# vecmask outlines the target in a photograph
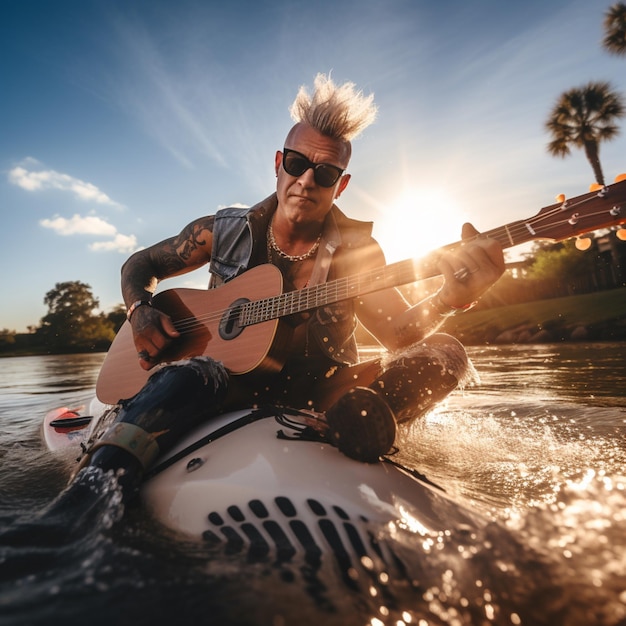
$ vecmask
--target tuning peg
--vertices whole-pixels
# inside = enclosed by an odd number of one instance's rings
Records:
[[[626,241],[626,229],[620,227],[616,232],[616,237],[622,241]]]
[[[621,173],[623,174],[620,174],[615,177],[615,181],[616,183],[626,180],[626,173]]]
[[[598,183],[592,183],[589,188],[590,192],[592,192],[599,191],[603,189],[603,185],[602,185]]]
[[[555,199],[556,199],[557,203],[559,203],[564,204],[566,199],[565,194],[561,193],[562,194],[558,194]]]

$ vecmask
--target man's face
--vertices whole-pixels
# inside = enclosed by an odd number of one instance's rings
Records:
[[[335,199],[339,197],[347,185],[350,177],[346,174],[341,175],[332,187],[323,187],[316,183],[313,169],[309,168],[299,176],[292,176],[285,171],[282,165],[283,153],[279,151],[276,155],[275,164],[277,179],[278,211],[294,225],[299,224],[322,223],[326,215],[330,210]],[[315,164],[324,163],[343,169],[347,168],[349,157],[349,149],[347,145],[323,135],[308,125],[298,124],[290,132],[285,142],[285,148],[297,151]]]

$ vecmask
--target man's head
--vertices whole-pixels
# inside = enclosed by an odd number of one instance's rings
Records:
[[[356,91],[353,82],[337,86],[326,76],[319,74],[315,80],[315,91],[311,97],[302,86],[291,108],[291,115],[296,123],[289,132],[284,144],[286,154],[280,151],[276,153],[275,167],[278,179],[277,188],[279,206],[289,214],[292,220],[321,222],[337,197],[342,193],[349,181],[350,176],[342,172],[347,168],[351,154],[351,140],[374,121],[377,110],[373,103],[373,94],[367,97]]]
[[[314,80],[314,92],[311,97],[305,87],[301,87],[290,109],[291,117],[297,124],[301,123],[309,125],[320,133],[344,145],[346,167],[351,153],[351,140],[357,136],[375,120],[377,109],[373,102],[373,93],[366,97],[360,91],[356,91],[354,83],[347,82],[337,87],[331,78],[319,73]]]

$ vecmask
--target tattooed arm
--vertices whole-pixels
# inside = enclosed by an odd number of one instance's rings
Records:
[[[150,306],[135,306],[140,302],[150,302],[157,285],[161,280],[197,269],[210,261],[212,242],[213,216],[198,219],[186,226],[180,234],[133,254],[123,265],[121,275],[121,285],[124,302],[131,311],[130,320],[141,367],[147,370],[154,365],[156,356],[179,335],[170,317]]]

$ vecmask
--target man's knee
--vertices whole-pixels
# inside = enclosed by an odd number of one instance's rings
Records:
[[[463,345],[454,336],[443,333],[437,333],[426,338],[421,342],[408,349],[406,353],[406,358],[417,357],[421,358],[426,357],[430,359],[435,363],[441,366],[442,370],[455,377],[458,383],[464,382],[469,366],[469,359]]]

